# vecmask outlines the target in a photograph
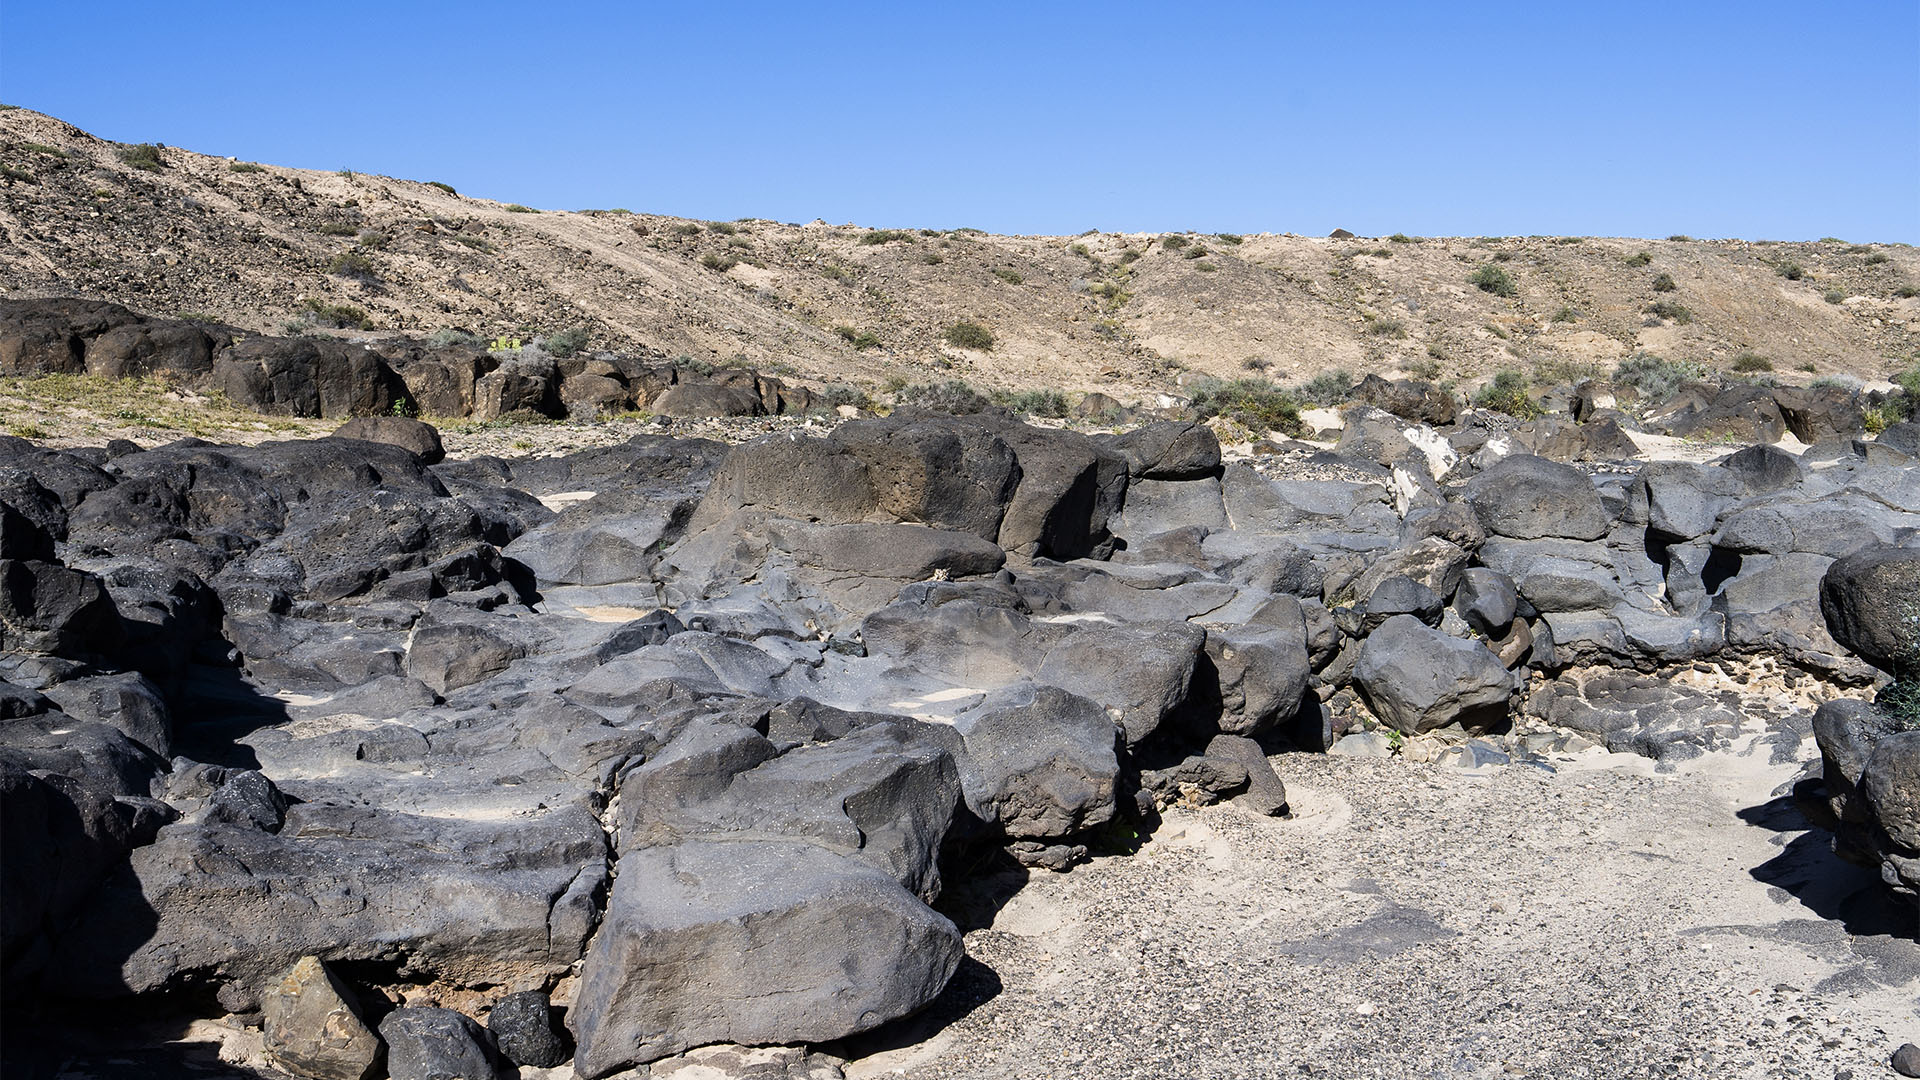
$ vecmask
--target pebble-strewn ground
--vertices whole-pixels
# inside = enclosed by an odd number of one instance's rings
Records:
[[[946,1027],[902,1030],[855,1048],[849,1076],[905,1075],[923,1080],[1031,1077],[1795,1077],[1884,1076],[1894,1047],[1919,1036],[1920,950],[1912,941],[1913,915],[1882,902],[1865,872],[1836,861],[1788,801],[1769,796],[1794,766],[1760,766],[1765,756],[1711,758],[1681,776],[1654,776],[1640,759],[1595,752],[1553,774],[1522,764],[1477,775],[1403,761],[1291,756],[1279,759],[1295,809],[1292,819],[1262,820],[1229,805],[1174,812],[1136,857],[1104,858],[1064,876],[1036,876],[965,939],[973,961],[943,1003]],[[1885,935],[1904,919],[1905,940]]]

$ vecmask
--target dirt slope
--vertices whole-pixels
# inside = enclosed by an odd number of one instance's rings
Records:
[[[1332,367],[1467,380],[1509,367],[1560,377],[1606,367],[1636,350],[1721,363],[1743,349],[1767,355],[1789,379],[1830,372],[1879,377],[1920,354],[1920,299],[1899,296],[1920,282],[1920,253],[1903,245],[1565,238],[1349,239],[1091,234],[1078,237],[995,236],[971,231],[890,233],[850,226],[694,222],[622,211],[528,212],[410,180],[276,168],[161,147],[153,169],[126,163],[122,147],[30,110],[5,109],[0,126],[0,295],[79,295],[110,299],[149,313],[206,315],[247,329],[281,331],[315,302],[363,309],[373,334],[460,328],[488,337],[587,327],[593,345],[752,365],[813,380],[863,383],[962,377],[986,387],[1052,387],[1132,395],[1173,390],[1195,373],[1235,377],[1257,370],[1284,382]],[[987,327],[997,342],[988,352],[943,343],[942,331],[963,318]],[[1489,264],[1511,276],[1516,295],[1506,298],[1468,285],[1468,275]],[[331,266],[348,254],[366,260],[363,272]],[[873,337],[858,350],[836,330]]]

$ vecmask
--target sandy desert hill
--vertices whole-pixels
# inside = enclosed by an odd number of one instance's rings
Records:
[[[1294,380],[1331,368],[1467,382],[1509,368],[1557,379],[1603,370],[1637,351],[1722,366],[1744,351],[1767,356],[1789,381],[1833,373],[1879,378],[1920,356],[1920,255],[1907,245],[1814,241],[1581,238],[1316,238],[1286,235],[1088,233],[1076,236],[998,236],[971,229],[693,221],[614,209],[551,210],[467,197],[432,181],[279,168],[168,147],[111,143],[49,116],[13,107],[0,112],[0,296],[86,295],[156,314],[204,316],[255,331],[282,332],[292,323],[370,335],[462,329],[488,339],[583,328],[594,346],[752,366],[802,379],[869,386],[960,377],[986,388],[1046,387],[1134,396],[1175,391],[1195,374]],[[945,332],[957,322],[977,323],[993,335],[988,351],[949,344]],[[1510,281],[1512,296],[1475,287],[1468,278],[1489,266]]]

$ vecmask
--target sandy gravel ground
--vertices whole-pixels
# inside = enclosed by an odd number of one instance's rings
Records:
[[[1913,944],[1914,914],[1883,901],[1865,872],[1837,861],[1788,800],[1770,795],[1796,768],[1721,754],[1680,775],[1658,776],[1640,758],[1596,752],[1553,773],[1522,764],[1477,775],[1399,760],[1278,757],[1296,813],[1288,820],[1260,819],[1230,805],[1173,811],[1138,855],[1100,859],[1067,875],[1033,877],[1008,898],[1017,874],[956,900],[956,913],[978,920],[966,937],[970,962],[932,1015],[849,1045],[848,1076],[948,1080],[1027,1077],[1848,1077],[1891,1076],[1887,1057],[1900,1042],[1919,1039],[1920,949]]]

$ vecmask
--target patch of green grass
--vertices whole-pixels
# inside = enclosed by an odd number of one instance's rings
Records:
[[[1301,386],[1296,392],[1298,397],[1311,404],[1324,407],[1336,405],[1346,400],[1356,382],[1350,371],[1336,368],[1318,373]]]
[[[1517,419],[1532,419],[1542,414],[1541,408],[1527,393],[1529,381],[1523,372],[1509,369],[1501,371],[1475,395],[1474,402],[1478,407],[1504,413]]]
[[[856,350],[863,350],[880,346],[882,343],[880,338],[872,332],[848,326],[836,326],[833,331]]]
[[[32,173],[9,166],[0,166],[0,177],[10,181],[25,183],[37,183],[38,179]]]
[[[1649,312],[1656,317],[1667,320],[1682,326],[1691,324],[1693,319],[1690,309],[1680,304],[1666,301],[1658,301],[1649,306]]]
[[[1232,420],[1254,430],[1275,430],[1291,435],[1305,434],[1300,416],[1300,402],[1293,394],[1265,379],[1247,378],[1228,381],[1210,377],[1198,380],[1189,387],[1194,410],[1203,419],[1217,416]]]
[[[1696,361],[1666,359],[1647,353],[1637,353],[1617,366],[1611,380],[1619,385],[1633,388],[1649,399],[1659,401],[1668,398],[1684,384],[1704,379],[1707,374],[1705,367]]]
[[[1770,372],[1774,370],[1774,366],[1769,358],[1750,351],[1742,351],[1732,358],[1730,365],[1732,371],[1742,373]]]
[[[1663,272],[1655,276],[1650,285],[1651,289],[1656,292],[1672,292],[1677,290],[1677,284],[1669,273]]]
[[[976,322],[968,321],[961,321],[949,325],[941,335],[946,342],[957,347],[981,351],[990,351],[994,346],[996,340],[989,330]]]
[[[141,143],[122,147],[116,154],[122,162],[136,169],[157,172],[166,167],[161,154],[162,147],[158,144],[148,143]]]
[[[896,390],[896,398],[900,405],[959,415],[977,413],[989,407],[991,402],[963,380],[955,379],[946,382],[908,385]]]
[[[1067,416],[1069,405],[1064,394],[1056,390],[1028,390],[1013,392],[998,392],[993,395],[994,403],[1018,415],[1058,419]]]
[[[840,283],[850,285],[855,281],[856,276],[853,270],[845,266],[835,263],[830,263],[820,266],[819,271],[822,276]]]
[[[1024,283],[1024,277],[1012,269],[999,267],[990,269],[992,274],[1007,284],[1018,285]]]
[[[316,298],[308,298],[303,309],[314,323],[340,329],[372,330],[373,324],[366,310],[347,304],[331,304]]]
[[[567,358],[582,350],[590,338],[590,331],[583,327],[575,327],[548,334],[540,339],[543,349],[555,357]]]
[[[1405,325],[1401,320],[1389,318],[1376,318],[1368,321],[1366,331],[1370,336],[1405,339],[1408,335]]]
[[[20,149],[27,152],[63,159],[69,156],[66,150],[36,142],[28,141],[18,145]]]
[[[335,256],[327,265],[327,273],[337,276],[367,278],[373,278],[376,273],[375,264],[364,255],[356,251],[346,251]]]
[[[1484,292],[1501,297],[1512,297],[1517,295],[1517,288],[1511,276],[1502,268],[1488,264],[1476,269],[1468,278],[1468,283]]]

